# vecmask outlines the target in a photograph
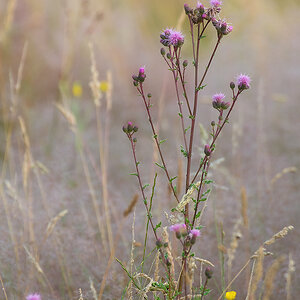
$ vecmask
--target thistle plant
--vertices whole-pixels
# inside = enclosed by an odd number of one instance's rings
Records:
[[[185,160],[185,190],[183,195],[178,194],[175,183],[176,175],[171,173],[165,155],[162,142],[156,130],[152,107],[156,103],[151,94],[147,92],[147,79],[145,67],[141,67],[136,75],[132,76],[133,84],[141,98],[158,152],[160,161],[155,164],[164,171],[173,196],[175,208],[170,213],[181,217],[182,223],[168,224],[169,230],[175,234],[178,244],[174,247],[181,247],[181,257],[180,268],[176,269],[170,257],[170,245],[161,235],[160,229],[162,222],[154,219],[151,213],[152,205],[154,184],[150,200],[146,192],[146,186],[143,182],[140,170],[141,165],[137,157],[138,127],[130,122],[122,127],[129,140],[134,158],[135,173],[146,210],[148,222],[156,240],[156,247],[164,274],[161,281],[152,281],[147,288],[143,288],[135,282],[134,276],[130,277],[137,289],[147,298],[147,293],[154,293],[155,299],[204,299],[209,292],[209,283],[214,271],[210,268],[206,268],[205,273],[206,280],[203,286],[192,288],[188,283],[188,273],[189,263],[195,255],[192,251],[195,244],[201,240],[201,225],[199,221],[202,211],[202,205],[207,199],[212,181],[207,178],[213,154],[216,150],[216,142],[228,121],[242,93],[250,88],[250,78],[246,75],[242,74],[228,84],[229,96],[219,93],[212,95],[211,105],[213,109],[217,111],[217,118],[209,124],[210,141],[204,147],[200,158],[194,155],[196,125],[199,118],[199,95],[206,85],[206,77],[222,41],[232,32],[233,28],[229,23],[220,17],[222,1],[216,0],[211,0],[209,8],[198,2],[194,9],[185,3],[184,8],[189,25],[192,48],[192,61],[182,57],[182,49],[185,45],[186,37],[180,32],[172,28],[167,28],[160,33],[160,42],[162,46],[160,52],[163,60],[170,71],[174,86],[176,96],[181,129],[182,143],[181,151]],[[204,40],[207,29],[211,26],[215,29],[216,37],[216,43],[204,68],[200,68],[199,59],[200,47]],[[194,74],[192,82],[186,82],[186,73],[189,67]],[[234,300],[235,292],[230,292],[227,296]],[[145,249],[144,251],[143,262],[145,257]]]

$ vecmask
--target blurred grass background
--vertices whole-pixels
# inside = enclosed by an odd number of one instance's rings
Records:
[[[120,130],[122,123],[132,118],[140,125],[140,158],[149,162],[143,172],[150,182],[153,172],[150,134],[131,82],[131,75],[142,65],[146,65],[148,80],[147,84],[155,99],[163,99],[155,110],[159,114],[162,133],[176,139],[165,147],[174,161],[178,161],[178,135],[176,131],[176,111],[173,107],[172,83],[160,56],[159,32],[164,28],[181,24],[183,1],[90,0],[1,0],[0,5],[0,83],[1,113],[0,123],[1,185],[1,237],[0,272],[9,299],[23,299],[26,292],[39,291],[47,298],[72,299],[81,287],[87,299],[93,299],[92,281],[98,294],[104,279],[107,275],[102,299],[118,299],[127,280],[117,264],[113,264],[107,269],[108,254],[101,256],[102,239],[94,215],[94,208],[90,201],[90,187],[85,182],[77,143],[54,104],[68,102],[77,119],[96,195],[102,209],[101,170],[99,166],[96,121],[89,83],[91,79],[89,42],[93,43],[99,80],[106,80],[108,69],[112,74],[112,105],[109,142],[108,184],[112,230],[121,234],[121,239],[116,245],[116,256],[125,261],[129,259],[132,217],[118,220],[118,214],[122,214],[136,191],[135,181],[128,174],[132,167],[130,152]],[[207,100],[212,93],[227,89],[228,84],[237,73],[246,72],[253,78],[252,89],[243,99],[219,146],[218,155],[227,159],[214,174],[219,185],[229,187],[228,190],[216,189],[214,196],[218,218],[228,233],[228,238],[239,213],[240,189],[245,186],[249,198],[250,248],[255,251],[257,245],[284,226],[292,224],[297,230],[273,250],[279,253],[290,254],[299,262],[299,198],[300,175],[288,172],[272,185],[272,178],[286,167],[300,168],[299,117],[300,40],[298,35],[300,6],[299,1],[251,0],[226,0],[221,15],[234,25],[234,32],[224,39],[208,77],[208,85],[201,97],[202,123],[208,125],[213,116]],[[48,171],[43,173],[40,180],[32,175],[30,188],[24,188],[24,153],[28,155],[20,129],[19,116],[24,119],[33,157],[44,165]],[[213,213],[212,208],[205,220],[208,229],[203,235],[202,253],[217,264],[217,246],[214,233]],[[60,218],[55,229],[55,235],[44,241],[44,233],[51,219],[66,209],[69,213]],[[137,205],[137,241],[142,242],[144,221],[142,205]],[[157,204],[157,216],[161,207],[172,207],[167,198],[167,191],[162,181],[157,196],[166,199]],[[214,43],[214,33],[205,40],[201,54],[203,65]],[[284,281],[281,275],[277,282],[275,299],[284,298]],[[72,95],[72,85],[76,81],[82,85],[83,93],[79,99]],[[294,298],[299,294],[299,276],[296,271],[293,288]],[[236,258],[236,271],[247,254],[246,243],[241,255]],[[189,46],[186,21],[181,25]],[[41,192],[45,196],[48,212],[41,200]],[[31,221],[34,241],[28,232]],[[36,263],[40,265],[45,275],[38,271]],[[184,55],[190,59],[190,52],[185,50]],[[174,173],[178,168],[177,163],[172,166]],[[240,285],[246,284],[242,277]]]

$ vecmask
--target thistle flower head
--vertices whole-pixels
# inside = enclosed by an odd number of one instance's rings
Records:
[[[31,294],[26,297],[26,300],[41,300],[41,296],[39,294],[35,293],[36,294]]]
[[[222,1],[218,0],[211,0],[210,2],[211,6],[217,8],[215,7],[220,7],[222,5]]]
[[[200,230],[196,229],[192,229],[190,232],[191,235],[197,237],[199,237],[201,233],[200,234]]]
[[[199,9],[203,9],[204,11],[204,5],[198,1],[197,4],[196,8]]]
[[[218,20],[214,18],[212,18],[212,23],[214,27],[215,27],[217,31],[219,36],[228,35],[233,30],[233,26],[228,24],[225,20]]]
[[[192,245],[195,244],[196,240],[196,238],[200,236],[200,230],[194,229],[192,229],[189,233],[189,235],[190,241]]]
[[[230,300],[234,300],[236,297],[236,292],[234,291],[228,291],[230,292],[226,292],[225,297],[225,299]]]
[[[184,37],[182,33],[178,31],[173,31],[169,38],[170,42],[170,44],[174,46],[176,48],[177,48],[183,45],[184,41]]]
[[[182,46],[184,42],[184,38],[183,34],[179,31],[175,31],[175,30],[167,28],[162,32],[160,36],[161,38],[160,42],[165,46],[171,46],[171,45],[175,48],[181,47]]]
[[[221,93],[220,93],[213,95],[213,99],[212,103],[213,107],[219,110],[221,109],[223,110],[227,109],[230,105],[230,103],[228,102],[223,101],[223,100],[225,97],[225,95]]]
[[[191,14],[193,11],[189,6],[188,4],[184,4],[184,8],[187,15]]]
[[[239,90],[243,90],[248,89],[250,88],[250,84],[251,80],[249,76],[244,74],[240,74],[237,78],[237,83]]]
[[[222,93],[218,93],[212,96],[214,102],[215,101],[222,101],[225,97],[226,96]]]
[[[177,238],[179,239],[182,237],[180,236],[185,236],[187,233],[187,229],[185,224],[183,223],[178,223],[180,224],[175,224],[169,227],[170,231],[176,232],[175,233]]]

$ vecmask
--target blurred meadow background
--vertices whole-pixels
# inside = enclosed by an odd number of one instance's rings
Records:
[[[154,117],[162,137],[169,139],[163,144],[172,173],[183,174],[184,165],[180,150],[180,133],[172,79],[160,55],[159,33],[166,27],[181,28],[189,45],[188,29],[183,13],[183,4],[187,2],[194,6],[194,1],[168,0],[0,0],[0,277],[2,286],[1,299],[24,299],[28,293],[38,292],[46,299],[120,299],[129,279],[114,257],[128,266],[131,257],[133,213],[135,209],[135,229],[134,258],[138,262],[142,256],[146,218],[135,177],[129,175],[134,169],[129,144],[121,129],[125,122],[132,120],[139,126],[137,149],[143,175],[147,182],[152,183],[155,172],[161,173],[154,163],[158,158],[140,99],[132,85],[131,75],[145,64],[147,76],[146,85],[154,100]],[[299,38],[300,18],[300,2],[296,0],[225,0],[221,15],[234,25],[233,33],[222,40],[222,44],[206,80],[207,86],[201,93],[199,126],[208,127],[215,113],[211,108],[210,98],[213,93],[221,91],[229,92],[228,84],[238,74],[244,72],[252,76],[252,89],[241,98],[228,126],[218,144],[212,176],[216,182],[204,219],[201,240],[196,246],[202,257],[215,263],[215,281],[210,299],[215,299],[220,285],[220,261],[227,260],[227,250],[236,231],[242,236],[232,266],[232,276],[238,272],[251,254],[263,242],[285,226],[294,225],[294,231],[270,249],[276,257],[286,255],[275,281],[273,299],[286,299],[285,288],[289,257],[295,261],[296,269],[292,276],[292,299],[298,299],[300,292],[300,276],[296,268],[300,262],[299,236],[300,150],[299,134],[300,92],[300,42]],[[169,225],[163,213],[173,207],[166,182],[162,175],[158,180],[153,209],[154,217],[162,217],[164,227]],[[232,286],[238,293],[238,299],[245,299],[250,270],[248,268]],[[202,42],[201,67],[205,65],[214,43],[215,34],[211,34]],[[203,129],[195,151],[201,151],[205,133]],[[191,54],[185,46],[182,54],[191,62]],[[182,191],[183,183],[179,176],[177,186]],[[265,257],[266,269],[273,259]],[[148,245],[149,252],[155,243],[152,239]]]

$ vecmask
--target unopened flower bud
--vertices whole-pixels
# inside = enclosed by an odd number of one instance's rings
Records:
[[[234,82],[230,82],[230,88],[233,90],[235,87],[235,83]]]
[[[211,150],[209,145],[207,143],[204,148],[204,153],[208,156],[212,155],[211,154]]]
[[[168,54],[166,55],[168,59],[171,59],[171,54],[170,53],[166,53]]]
[[[221,109],[225,110],[231,105],[229,104],[231,103],[222,101],[221,105]]]
[[[127,129],[128,132],[131,132],[133,130],[133,126],[132,122],[128,122]]]
[[[124,126],[122,126],[122,129],[124,133],[127,133],[127,128]]]
[[[136,143],[137,141],[137,139],[135,138],[133,138],[133,142]]]
[[[135,87],[138,86],[138,81],[133,81],[133,83]]]
[[[168,243],[166,241],[163,246],[166,248],[168,247]]]
[[[167,266],[170,267],[171,265],[171,263],[169,259],[167,257],[166,262]]]
[[[138,127],[136,126],[134,126],[133,129],[134,132],[137,132],[138,131]]]
[[[163,244],[162,243],[161,239],[158,239],[156,242],[156,244],[157,248],[161,248]]]
[[[188,62],[189,61],[185,60],[183,62],[183,67],[187,68],[186,67],[188,66]]]
[[[152,96],[151,92],[150,94],[149,92],[147,95],[148,98],[151,98]]]
[[[211,268],[207,267],[205,270],[205,276],[209,279],[211,279],[213,275],[213,270]]]
[[[215,121],[212,121],[211,124],[211,126],[215,126]]]
[[[193,10],[190,8],[188,4],[184,4],[184,8],[185,12],[187,15],[192,13]]]
[[[161,55],[163,55],[164,57],[165,53],[166,53],[164,48],[161,48],[160,51]]]

